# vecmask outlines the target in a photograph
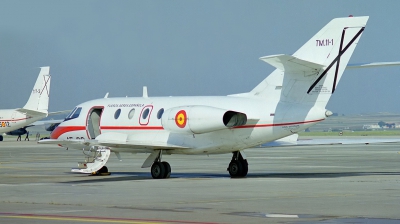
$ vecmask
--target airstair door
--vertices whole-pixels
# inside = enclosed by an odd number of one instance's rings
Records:
[[[90,110],[88,115],[87,118],[87,123],[86,128],[89,139],[94,139],[99,135],[101,134],[100,124],[101,118],[102,113],[104,108],[103,107],[99,107],[97,108],[95,107]]]

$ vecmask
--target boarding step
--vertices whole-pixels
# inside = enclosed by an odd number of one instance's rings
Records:
[[[78,162],[78,168],[75,168],[71,169],[71,172],[74,172],[91,174],[95,173],[101,169],[107,162],[110,156],[110,150],[108,149],[98,149],[89,157],[88,155],[85,159],[85,162]],[[87,155],[89,154],[84,154]]]

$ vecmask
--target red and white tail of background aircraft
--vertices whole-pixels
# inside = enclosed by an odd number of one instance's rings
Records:
[[[148,158],[143,162],[142,168],[151,167],[152,178],[169,178],[171,171],[170,164],[162,160],[162,154],[212,154],[233,153],[228,169],[230,177],[246,177],[248,170],[248,164],[243,150],[255,146],[291,135],[322,121],[333,113],[325,108],[338,83],[363,32],[369,17],[349,17],[333,19],[298,50],[292,55],[274,55],[259,58],[277,68],[250,92],[225,96],[169,97],[148,97],[146,87],[142,97],[104,98],[89,101],[76,106],[70,114],[51,134],[51,139],[38,141],[41,143],[58,144],[65,147],[83,150],[87,157],[86,162],[80,163],[78,168],[71,171],[86,173],[109,172],[105,165],[112,151],[120,158],[121,152],[138,153],[149,153]],[[380,66],[374,63],[369,66]]]
[[[50,85],[51,77],[49,73],[50,67],[46,66],[47,67],[41,67],[41,69],[37,79],[30,96],[26,104],[23,108],[11,109],[6,109],[0,110],[0,134],[9,132],[13,131],[17,129],[25,127],[48,116],[48,105],[49,101]],[[0,140],[1,142],[4,136],[0,135]]]

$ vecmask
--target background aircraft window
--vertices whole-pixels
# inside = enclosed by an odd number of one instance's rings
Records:
[[[131,109],[128,115],[128,118],[131,119],[132,119],[135,113],[135,109],[133,109],[135,108]]]
[[[161,119],[162,116],[164,112],[164,109],[162,108],[158,111],[157,116],[158,117],[156,118]]]
[[[121,109],[117,109],[115,112],[114,117],[116,119],[118,119],[120,115],[121,111]]]
[[[145,119],[146,119],[149,113],[149,108],[146,108],[144,112],[143,110],[142,118]]]

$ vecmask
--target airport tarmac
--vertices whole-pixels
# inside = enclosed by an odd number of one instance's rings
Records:
[[[116,156],[112,155],[107,165],[112,174],[108,176],[90,176],[83,174],[70,173],[70,169],[76,166],[76,162],[83,161],[82,151],[70,150],[55,146],[41,145],[34,142],[16,142],[14,138],[6,138],[4,142],[0,142],[0,223],[192,223],[385,223],[400,223],[400,144],[395,143],[359,145],[306,146],[250,149],[245,151],[249,161],[249,173],[246,179],[231,179],[226,169],[231,158],[230,154],[205,156],[166,155],[162,158],[171,164],[172,170],[171,179],[156,180],[152,179],[148,169],[140,168],[147,155],[143,154],[121,154],[123,160],[119,162]]]

